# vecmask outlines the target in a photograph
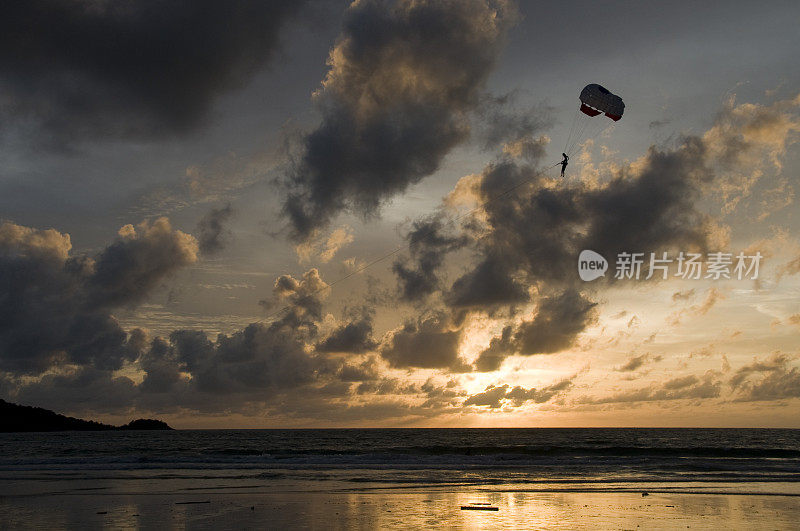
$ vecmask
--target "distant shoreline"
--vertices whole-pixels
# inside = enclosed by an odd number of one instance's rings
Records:
[[[79,431],[152,430],[173,430],[170,426],[163,421],[151,419],[136,419],[124,425],[117,426],[65,416],[43,408],[19,405],[0,399],[0,433],[48,432]]]

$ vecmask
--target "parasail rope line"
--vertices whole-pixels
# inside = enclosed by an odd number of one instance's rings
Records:
[[[590,140],[592,140],[604,132],[610,125],[601,122],[595,129],[590,129],[590,133],[587,135],[586,139],[581,142],[576,142],[571,151],[567,152],[567,155],[571,157],[573,153],[580,145],[584,144]]]
[[[568,150],[564,152],[571,156],[576,146],[580,141],[583,137],[584,133],[588,126],[590,121],[587,120],[580,124],[580,128],[578,132],[572,140],[571,144],[568,146]]]
[[[586,128],[586,124],[582,124],[582,127],[571,143],[567,148],[565,152],[570,158],[574,153],[576,146],[580,144],[584,134]]]
[[[582,113],[578,110],[576,110],[576,124],[570,136],[570,141],[565,152],[568,153],[568,152],[577,140],[581,137],[583,128],[587,127],[586,126],[586,116],[582,116]]]
[[[367,263],[337,279],[323,287],[312,292],[307,296],[314,296],[332,287],[401,252],[410,248],[414,244],[410,242],[401,245],[389,252]],[[508,195],[521,187],[530,183],[537,177],[546,173],[553,168],[560,165],[560,161],[542,169],[511,187],[484,202],[479,206],[472,209],[455,217],[452,221],[456,222],[479,211],[488,205]],[[263,320],[268,321],[289,309],[290,305],[286,305],[281,308],[267,315]],[[433,234],[433,232],[429,232],[421,237],[421,239],[416,242],[423,241]]]
[[[573,153],[576,147],[582,140],[585,134],[587,129],[594,123],[592,119],[588,118],[582,122],[578,134],[574,136],[570,145],[567,154],[570,155]]]
[[[570,148],[570,151],[566,153],[570,156],[576,151],[578,147],[587,141],[595,138],[609,126],[602,121],[599,122],[590,120],[581,132],[581,135],[576,138]]]
[[[565,143],[564,150],[565,154],[572,138],[574,132],[578,117],[579,109],[576,109],[573,118],[571,126],[569,130],[566,142]]]

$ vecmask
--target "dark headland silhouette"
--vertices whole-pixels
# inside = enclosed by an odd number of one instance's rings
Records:
[[[172,428],[163,421],[150,419],[138,419],[122,426],[116,426],[65,416],[43,408],[26,406],[10,403],[0,399],[0,432],[66,431],[98,431],[121,430],[172,430]]]

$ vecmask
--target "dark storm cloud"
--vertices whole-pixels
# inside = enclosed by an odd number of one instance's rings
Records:
[[[97,411],[121,411],[132,409],[166,412],[187,409],[206,412],[219,412],[245,408],[249,404],[265,403],[282,393],[317,393],[319,375],[330,370],[325,360],[309,355],[306,349],[307,342],[313,335],[309,329],[296,328],[282,320],[270,324],[254,323],[232,334],[221,334],[212,342],[202,331],[176,330],[167,339],[156,338],[137,360],[137,368],[145,372],[141,384],[137,385],[127,378],[114,377],[111,371],[82,366],[71,372],[55,375],[45,375],[41,380],[18,384],[11,396],[16,400],[74,410],[86,406]]]
[[[393,265],[393,270],[398,279],[400,300],[413,302],[420,301],[440,288],[439,271],[448,253],[458,250],[468,244],[469,240],[466,236],[449,236],[443,232],[445,225],[441,215],[437,215],[428,220],[415,222],[413,229],[406,237],[409,243],[409,251],[413,265],[409,266],[407,260],[397,260]]]
[[[70,256],[71,244],[69,236],[53,230],[37,230],[7,222],[0,224],[0,369],[18,374],[38,374],[55,365],[69,364],[85,365],[104,370],[118,370],[125,361],[136,360],[144,345],[140,332],[126,333],[109,311],[112,307],[133,304],[142,300],[155,285],[177,269],[196,260],[197,244],[192,236],[172,229],[165,217],[151,223],[144,223],[135,228],[129,225],[121,229],[118,241],[108,247],[93,259],[86,256]]]
[[[282,393],[319,390],[319,383],[328,384],[333,380],[322,376],[336,374],[345,369],[342,363],[337,364],[311,354],[309,346],[317,337],[321,304],[319,288],[323,283],[316,270],[310,270],[299,279],[284,274],[276,283],[276,293],[288,303],[287,310],[271,323],[253,323],[231,334],[219,334],[213,341],[201,330],[175,330],[166,338],[154,338],[137,360],[137,367],[144,372],[144,377],[129,400],[129,407],[160,410],[186,408],[202,411],[224,411],[232,407],[241,408],[248,404],[264,402]],[[65,400],[69,400],[68,388],[62,385]]]
[[[450,380],[444,385],[438,385],[429,378],[419,389],[424,393],[425,401],[422,405],[423,408],[429,408],[460,407],[459,400],[460,397],[466,396],[466,392],[458,389],[458,382],[454,380]]]
[[[530,297],[524,284],[514,277],[514,270],[513,265],[504,259],[502,255],[490,254],[485,257],[467,273],[458,278],[452,285],[444,297],[445,302],[451,307],[457,309],[470,309],[483,310],[504,305],[525,303],[529,301]]]
[[[350,363],[343,364],[338,370],[337,375],[341,381],[348,382],[373,382],[378,380],[381,375],[380,366],[377,359],[373,356],[371,356],[361,362],[356,364]]]
[[[570,347],[577,336],[590,324],[596,320],[596,303],[590,301],[577,291],[569,289],[561,293],[541,298],[535,316],[531,320],[520,323],[515,329],[510,326],[505,327],[500,336],[492,338],[489,347],[480,353],[475,363],[476,371],[491,371],[499,369],[505,358],[513,354],[530,355],[555,353]]]
[[[757,359],[752,363],[739,368],[731,379],[730,384],[735,388],[741,386],[751,375],[756,374],[771,373],[780,371],[785,368],[790,360],[787,355],[781,353],[777,353],[767,358],[764,362]]]
[[[280,27],[304,2],[292,0],[269,1],[237,0],[226,2],[203,0],[127,0],[109,1],[32,0],[23,2],[4,2],[0,11],[0,90],[6,95],[0,116],[4,125],[34,123],[40,130],[45,142],[69,144],[77,140],[127,137],[146,138],[186,131],[203,120],[216,97],[225,91],[243,85],[272,55],[277,45]]]
[[[381,355],[393,368],[413,368],[446,369],[456,372],[465,372],[471,370],[459,356],[458,351],[461,334],[460,329],[453,329],[445,315],[437,314],[429,317],[422,317],[415,322],[409,321],[400,329],[390,333],[385,345],[381,350]]]
[[[499,386],[488,386],[485,391],[470,396],[463,402],[463,406],[487,406],[492,409],[496,409],[508,404],[518,408],[530,400],[536,403],[542,403],[547,402],[560,393],[567,390],[572,387],[572,381],[568,379],[559,382],[553,385],[539,389],[533,388],[527,389],[520,386],[516,386],[512,388],[506,384]]]
[[[739,395],[737,401],[759,401],[776,400],[800,397],[800,369],[789,365],[791,358],[784,354],[776,353],[764,361],[756,360],[750,364],[739,368],[731,379],[730,384]]]
[[[91,264],[87,259],[69,258],[71,243],[68,235],[63,235],[54,230],[39,231],[7,222],[0,226],[0,369],[14,373],[33,374],[43,372],[55,364],[78,360],[118,369],[124,360],[137,356],[124,348],[127,335],[113,318],[104,312],[97,312],[86,304],[87,292],[87,280],[91,274]]]
[[[288,304],[282,311],[282,321],[298,326],[310,327],[316,330],[317,324],[322,317],[322,299],[328,286],[322,279],[317,268],[312,268],[303,274],[302,278],[298,280],[290,275],[282,275],[276,279],[273,287],[274,301],[261,301],[263,306],[269,307],[276,301],[285,300]]]
[[[234,212],[231,205],[227,204],[225,207],[217,208],[211,210],[199,221],[196,232],[199,243],[200,252],[204,255],[211,255],[217,253],[224,247],[226,240],[230,235],[230,231],[225,229],[224,225],[232,216]]]
[[[583,243],[596,249],[606,256],[614,256],[624,250],[649,251],[682,244],[705,249],[708,235],[707,218],[696,209],[695,202],[699,197],[699,186],[711,182],[714,175],[712,170],[706,166],[706,148],[700,138],[686,136],[675,150],[650,149],[641,171],[634,175],[622,173],[607,186],[586,194],[582,199],[591,224]]]
[[[488,406],[491,408],[497,408],[501,407],[503,398],[505,398],[509,385],[498,386],[490,386],[483,392],[471,396],[464,402],[464,406],[474,405],[479,406]]]
[[[354,353],[359,354],[373,350],[378,346],[377,342],[372,338],[373,328],[372,316],[366,316],[358,320],[349,322],[338,327],[316,345],[317,352],[331,352]]]
[[[181,376],[178,365],[174,363],[170,351],[170,344],[162,338],[155,338],[150,347],[138,360],[138,366],[146,373],[139,388],[142,392],[151,393],[163,393],[169,391],[175,384],[181,380]],[[182,331],[177,331],[173,342],[180,344],[184,341],[190,342],[195,339],[200,340],[195,337],[189,337]],[[202,347],[192,352],[192,356],[196,358],[199,353],[203,352],[202,345],[192,345]]]
[[[104,249],[96,258],[93,273],[89,282],[92,302],[97,305],[112,307],[140,302],[159,282],[172,273],[197,260],[198,248],[197,240],[191,235],[173,230],[167,218],[161,217],[152,222],[144,222],[137,226],[127,225],[121,229],[117,241]]]
[[[604,185],[590,187],[582,183],[563,183],[555,187],[548,185],[543,175],[534,167],[507,160],[489,166],[484,172],[477,188],[478,197],[484,202],[487,218],[487,229],[478,246],[484,258],[454,283],[445,300],[455,307],[467,301],[473,306],[498,303],[496,290],[489,291],[487,300],[475,296],[476,289],[483,285],[512,286],[524,277],[526,284],[569,285],[578,281],[575,265],[579,252],[584,249],[592,249],[607,257],[614,257],[620,252],[643,252],[683,244],[702,248],[706,241],[706,217],[696,210],[694,202],[699,196],[699,186],[714,175],[705,166],[705,150],[701,139],[687,136],[675,149],[665,150],[651,148],[638,170],[624,169]],[[530,180],[531,184],[497,200],[493,199],[524,180]],[[522,289],[509,291],[508,303],[518,303]]]
[[[289,306],[271,323],[253,323],[232,334],[220,334],[212,341],[201,331],[180,330],[173,332],[167,340],[156,339],[140,362],[140,367],[147,372],[136,402],[141,405],[153,404],[162,407],[167,403],[203,411],[216,411],[245,407],[249,404],[267,404],[275,408],[279,402],[285,413],[294,408],[291,403],[310,395],[327,400],[343,399],[350,395],[351,383],[375,381],[380,377],[381,367],[376,356],[356,356],[378,347],[372,338],[372,313],[365,308],[346,316],[347,320],[324,338],[319,337],[325,283],[316,269],[311,269],[298,279],[288,275],[279,276],[275,284],[275,293]],[[354,355],[346,360],[319,355],[320,352],[342,352]]]
[[[198,392],[216,394],[257,393],[268,396],[278,390],[292,388],[302,384],[312,382],[316,367],[313,359],[305,350],[305,335],[280,321],[269,325],[254,323],[231,335],[220,335],[214,343],[209,344],[201,351],[199,356],[176,337],[172,340],[176,347],[175,358],[179,364],[186,364],[186,368],[192,375],[191,387]]]
[[[515,17],[514,9],[504,1],[469,0],[413,1],[364,0],[353,4],[346,13],[342,32],[329,58],[330,71],[314,97],[322,114],[322,124],[306,136],[298,163],[287,179],[290,189],[284,208],[295,238],[304,240],[343,209],[366,215],[375,214],[383,202],[437,170],[445,155],[469,135],[469,114],[479,104],[481,91],[499,53],[506,31]]]
[[[572,344],[576,336],[595,320],[595,312],[596,303],[590,301],[575,290],[567,290],[562,293],[544,298],[540,301],[536,315],[531,321],[523,322],[517,330],[515,337],[518,343],[518,353],[525,355],[554,353],[567,348]]]
[[[513,337],[514,329],[512,326],[505,326],[502,331],[501,335],[492,338],[488,347],[480,353],[475,362],[475,369],[479,372],[491,372],[499,369],[506,358],[512,355],[516,352],[516,348]]]

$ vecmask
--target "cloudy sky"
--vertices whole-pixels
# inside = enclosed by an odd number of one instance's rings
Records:
[[[794,197],[800,162],[800,72],[796,67],[800,8],[794,2],[720,4],[603,2],[515,3],[510,0],[231,1],[33,0],[2,5],[0,26],[0,396],[7,400],[113,422],[154,415],[178,427],[479,426],[800,426],[800,220]],[[618,122],[578,113],[580,90],[597,82],[625,99],[625,116]],[[606,275],[586,283],[578,274],[578,254],[587,248],[608,259]],[[639,278],[616,274],[623,253],[643,253]],[[700,278],[681,274],[680,253],[700,263]],[[736,270],[738,255],[761,256],[758,271]],[[563,179],[556,166],[564,150],[572,156]],[[666,270],[650,266],[666,252]]]

